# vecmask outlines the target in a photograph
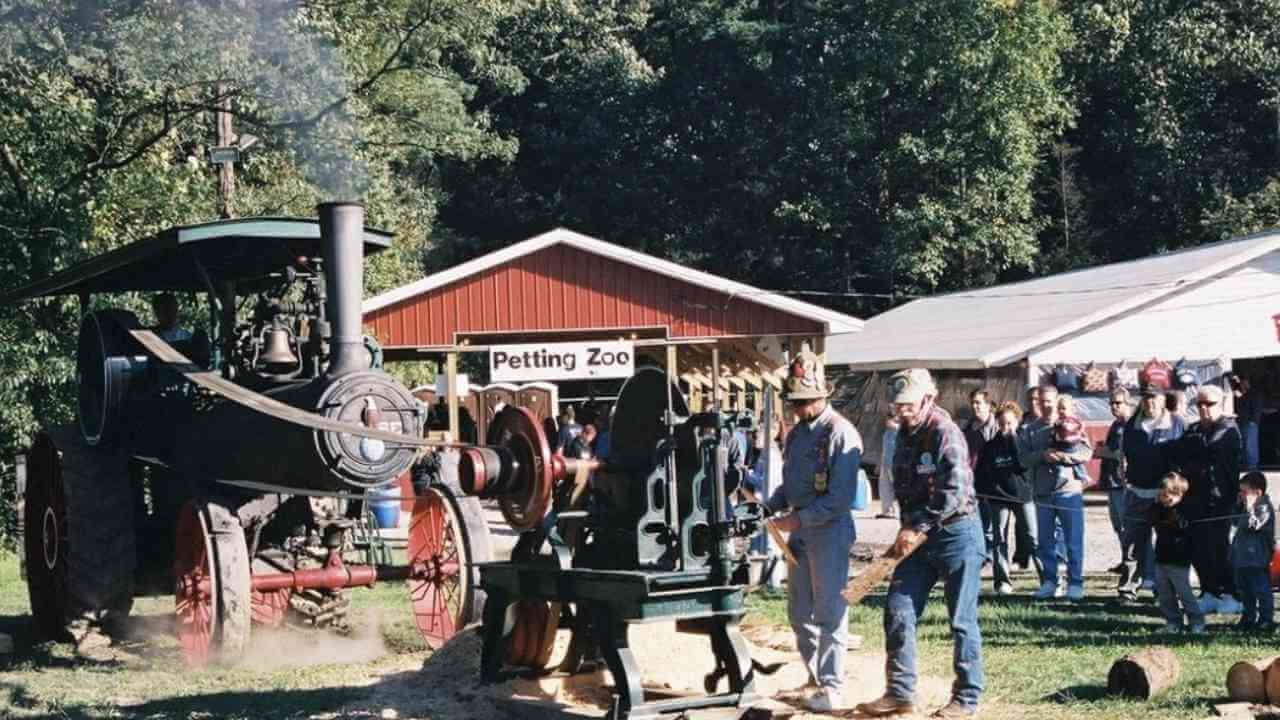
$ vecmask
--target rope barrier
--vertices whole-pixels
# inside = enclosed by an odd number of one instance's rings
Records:
[[[1216,522],[1220,520],[1235,519],[1247,516],[1246,512],[1226,515],[1209,517],[1188,521],[1188,525],[1200,523]],[[978,498],[1002,502],[1012,505],[1028,504],[1016,498],[979,493],[974,494]],[[1028,502],[1037,506],[1066,511],[1084,510],[1083,506],[1078,508],[1061,506],[1039,501],[1033,500]]]

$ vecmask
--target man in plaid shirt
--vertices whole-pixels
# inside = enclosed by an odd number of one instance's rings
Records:
[[[895,374],[889,381],[889,397],[901,423],[894,461],[895,493],[901,506],[901,526],[893,550],[904,555],[924,535],[924,541],[896,567],[889,589],[885,609],[887,690],[881,698],[858,706],[859,711],[872,717],[915,713],[916,655],[916,625],[933,585],[942,580],[954,643],[953,667],[956,674],[950,702],[933,713],[932,718],[965,718],[974,716],[985,683],[977,614],[977,602],[985,550],[965,436],[947,412],[933,404],[937,390],[927,370],[916,368]]]

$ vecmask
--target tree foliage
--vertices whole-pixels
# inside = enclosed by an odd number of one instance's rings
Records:
[[[368,265],[366,289],[374,293],[559,224],[774,290],[843,293],[816,300],[865,317],[915,295],[1123,259],[1273,227],[1280,219],[1280,0],[1173,2],[1126,0],[393,0],[373,4],[343,0],[0,0],[0,289],[7,290],[170,225],[208,220],[217,214],[215,173],[204,158],[215,137],[211,108],[226,100],[238,131],[260,138],[239,166],[234,207],[239,214],[309,214],[316,200],[359,195],[368,205],[370,223],[397,231],[397,246]],[[0,309],[0,476],[9,477],[8,459],[39,425],[69,420],[77,301],[50,299]],[[430,369],[406,369],[406,379],[427,379]]]

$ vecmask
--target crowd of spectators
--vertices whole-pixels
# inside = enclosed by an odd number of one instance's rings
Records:
[[[1273,630],[1273,607],[1269,569],[1275,550],[1275,513],[1266,491],[1266,477],[1256,470],[1258,418],[1246,385],[1232,381],[1237,414],[1224,413],[1228,393],[1221,386],[1205,384],[1188,393],[1174,392],[1143,377],[1136,395],[1119,385],[1107,396],[1113,422],[1095,447],[1076,413],[1074,398],[1049,382],[1028,389],[1023,407],[1013,400],[1001,402],[984,388],[970,393],[971,418],[961,426],[968,445],[994,591],[998,595],[1014,594],[1013,568],[1033,566],[1039,579],[1036,600],[1064,597],[1073,602],[1084,600],[1084,491],[1105,492],[1111,531],[1121,551],[1121,561],[1110,570],[1117,576],[1115,591],[1123,600],[1138,601],[1143,590],[1153,595],[1170,631],[1204,632],[1206,614],[1239,614],[1238,627],[1255,633]],[[894,517],[893,497],[882,490],[893,485],[881,471],[881,517]],[[886,425],[884,457],[891,457],[895,434],[891,418]],[[1096,479],[1085,468],[1094,459],[1102,461]]]

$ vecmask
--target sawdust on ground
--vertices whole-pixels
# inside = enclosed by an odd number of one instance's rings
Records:
[[[371,687],[371,696],[346,706],[327,718],[381,718],[385,720],[510,720],[546,716],[533,710],[559,707],[573,715],[600,717],[610,708],[612,680],[607,670],[570,676],[559,674],[509,679],[503,682],[485,685],[479,682],[481,638],[476,627],[463,631],[419,666],[392,668]],[[703,676],[715,667],[708,637],[675,632],[674,622],[632,626],[629,641],[644,675],[646,690],[702,693]],[[787,710],[793,718],[825,717],[796,712],[812,689],[804,687],[808,677],[796,653],[793,636],[789,629],[762,626],[743,629],[753,658],[764,664],[783,662],[783,666],[774,676],[756,674],[756,689],[764,706]],[[880,653],[849,652],[846,663],[845,699],[850,705],[877,698],[884,691],[884,656]],[[949,698],[949,681],[923,675],[918,684],[922,708],[937,708]],[[562,657],[568,643],[568,631],[561,630],[557,637],[553,666]]]

